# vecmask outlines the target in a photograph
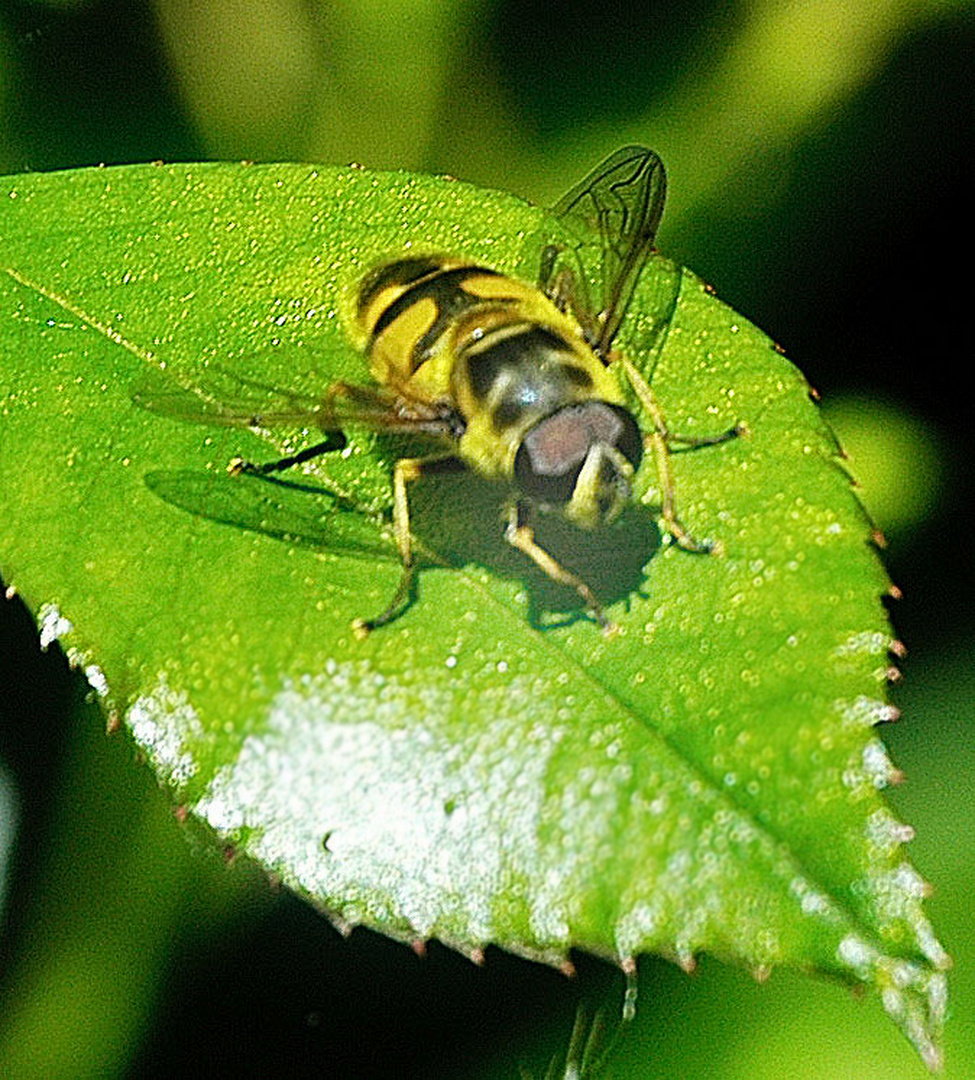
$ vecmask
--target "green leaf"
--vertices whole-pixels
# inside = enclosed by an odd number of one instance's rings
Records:
[[[640,498],[618,525],[590,537],[551,524],[544,542],[603,597],[621,632],[609,639],[587,618],[574,592],[555,585],[503,543],[499,490],[467,473],[420,481],[410,506],[423,560],[415,601],[399,620],[358,642],[349,621],[381,610],[400,576],[387,524],[391,464],[404,446],[351,430],[348,444],[272,481],[225,474],[232,457],[261,461],[300,450],[322,437],[298,425],[273,434],[228,425],[226,411],[318,399],[332,380],[367,381],[345,325],[348,291],[378,258],[403,250],[458,252],[512,274],[534,256],[529,238],[558,225],[513,197],[443,179],[301,166],[138,166],[7,179],[0,212],[3,365],[0,380],[0,555],[4,576],[36,613],[45,644],[59,639],[191,817],[266,866],[343,925],[365,924],[405,940],[438,938],[475,957],[490,943],[556,965],[579,947],[627,964],[639,953],[660,952],[687,966],[704,950],[762,972],[785,963],[879,989],[885,1007],[931,1065],[937,1062],[947,960],[920,908],[925,886],[901,849],[910,832],[885,806],[881,789],[898,778],[873,727],[895,715],[884,699],[892,639],[879,595],[888,587],[866,521],[801,377],[760,332],[713,297],[697,278],[656,256],[645,273],[617,343],[647,375],[674,431],[707,436],[744,421],[750,436],[672,456],[682,518],[696,536],[721,542],[722,555],[693,555],[661,541],[651,464],[637,477]],[[679,276],[679,299],[663,329],[651,316]]]

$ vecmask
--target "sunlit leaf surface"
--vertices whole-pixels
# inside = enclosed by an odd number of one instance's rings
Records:
[[[762,971],[784,963],[872,986],[929,1064],[937,1062],[947,960],[920,909],[925,887],[901,848],[912,832],[886,809],[881,790],[897,778],[875,728],[893,715],[884,698],[892,641],[880,597],[887,587],[865,520],[801,377],[764,336],[685,273],[666,326],[651,318],[679,272],[662,258],[651,262],[617,342],[649,376],[674,431],[705,435],[744,421],[750,436],[673,456],[682,516],[695,535],[720,542],[722,555],[693,555],[662,542],[650,465],[639,476],[639,500],[618,525],[590,537],[552,526],[545,541],[604,597],[621,633],[609,639],[586,617],[575,594],[554,585],[503,543],[498,489],[462,473],[421,481],[413,499],[414,528],[424,562],[414,603],[401,619],[358,642],[349,621],[381,610],[400,575],[388,525],[390,463],[403,448],[361,432],[276,482],[226,474],[233,456],[262,461],[321,441],[318,429],[252,430],[225,422],[234,409],[285,412],[288,400],[316,401],[330,381],[368,379],[345,328],[348,290],[380,255],[407,250],[460,252],[511,273],[530,264],[541,213],[511,197],[444,180],[355,170],[211,165],[109,169],[6,179],[0,209],[0,566],[37,616],[45,644],[59,639],[192,817],[261,862],[342,924],[366,924],[405,940],[438,938],[474,956],[488,943],[555,964],[578,946],[621,962],[654,950],[688,965],[704,950]]]

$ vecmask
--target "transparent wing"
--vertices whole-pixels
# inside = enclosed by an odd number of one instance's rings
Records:
[[[153,372],[145,376],[131,389],[130,396],[133,403],[146,411],[184,421],[214,426],[261,427],[272,425],[320,425],[323,399],[275,387],[231,372],[217,365],[211,365],[194,378],[194,389],[185,388],[172,376],[164,372]]]
[[[617,150],[563,197],[553,208],[553,213],[580,242],[579,255],[589,272],[598,261],[598,278],[601,288],[601,305],[594,348],[600,355],[606,355],[625,315],[641,272],[653,250],[653,244],[662,214],[666,195],[666,177],[663,164],[654,152],[642,146],[632,145]],[[587,251],[597,244],[599,251],[595,261]]]
[[[341,431],[348,425],[357,424],[382,432],[449,437],[454,433],[454,418],[441,407],[420,402],[407,401],[392,391],[381,387],[332,384],[318,397],[269,384],[211,364],[199,375],[194,377],[195,387],[189,390],[164,372],[153,372],[133,387],[129,395],[134,404],[149,412],[187,422],[218,426],[265,428],[293,426],[316,427],[323,431]]]

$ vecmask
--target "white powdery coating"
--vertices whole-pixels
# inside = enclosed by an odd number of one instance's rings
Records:
[[[947,998],[944,973],[931,971],[903,960],[883,955],[874,947],[855,935],[849,935],[841,941],[837,951],[837,958],[850,968],[858,978],[872,982],[879,988],[885,1011],[903,1030],[929,1068],[939,1068],[941,1056],[932,1033],[939,1033],[945,1019]]]
[[[366,895],[373,910],[381,898],[422,936],[429,935],[447,913],[466,924],[469,938],[487,941],[493,936],[493,904],[511,866],[532,867],[538,858],[538,831],[547,756],[541,748],[527,759],[514,740],[524,740],[523,728],[507,719],[485,725],[470,742],[444,741],[418,722],[415,694],[386,677],[378,698],[352,666],[333,665],[328,673],[284,688],[274,699],[266,730],[245,740],[235,764],[220,769],[194,811],[220,833],[254,829],[245,849],[298,887],[321,897]],[[428,689],[424,705],[432,715],[443,714],[452,703],[432,701]],[[504,823],[491,819],[503,809]]]
[[[877,738],[868,741],[863,747],[858,760],[852,760],[842,775],[842,782],[849,789],[856,790],[866,785],[880,791],[894,781],[899,774],[888,757],[884,744]]]
[[[42,652],[46,652],[50,646],[74,630],[73,623],[61,613],[57,605],[50,603],[41,606],[38,614],[39,624],[39,646]],[[72,668],[83,669],[85,676],[91,687],[100,698],[106,699],[109,693],[108,680],[99,666],[89,660],[87,653],[72,647],[66,652]]]
[[[109,695],[109,687],[106,675],[98,665],[91,661],[88,652],[75,648],[69,648],[67,652],[69,663],[73,669],[82,670],[89,685],[99,698],[106,700]]]
[[[951,966],[951,960],[949,955],[937,939],[931,926],[925,922],[917,929],[917,938],[919,946],[924,954],[936,968],[943,970]],[[942,978],[941,989],[946,996],[947,990],[947,981]],[[946,1002],[942,1011],[946,1012]]]
[[[896,771],[890,761],[883,743],[878,739],[869,740],[863,750],[862,757],[863,769],[868,778],[878,790],[886,787],[891,780]]]
[[[915,834],[911,826],[898,822],[886,807],[872,813],[867,821],[865,833],[869,842],[889,854],[898,846],[912,840]]]
[[[40,621],[39,642],[41,650],[45,651],[60,638],[73,630],[73,624],[61,614],[56,604],[46,604],[40,609],[39,616]]]
[[[855,728],[870,727],[895,720],[898,715],[898,710],[884,701],[863,694],[850,701],[838,700],[834,703],[834,708],[841,716],[845,725],[849,725]]]
[[[107,698],[109,693],[109,688],[107,679],[104,673],[98,665],[91,663],[84,666],[84,674],[89,684],[98,696],[102,698]]]
[[[843,938],[838,947],[837,954],[840,961],[854,970],[858,977],[866,979],[869,971],[875,963],[879,955],[877,949],[858,936],[851,934]]]
[[[874,656],[880,656],[886,654],[892,643],[892,639],[888,634],[877,631],[864,631],[850,634],[845,641],[834,649],[836,656],[845,656],[862,654]]]
[[[192,743],[199,744],[204,737],[203,728],[196,713],[184,694],[173,691],[169,686],[165,674],[160,674],[156,689],[138,699],[128,711],[125,721],[137,743],[145,752],[160,778],[177,785],[185,783],[197,772],[197,764],[188,746]]]

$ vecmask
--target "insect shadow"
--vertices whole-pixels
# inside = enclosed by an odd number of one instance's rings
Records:
[[[578,621],[592,621],[584,601],[572,586],[557,583],[504,540],[506,519],[503,489],[454,462],[449,462],[432,477],[419,479],[411,488],[411,529],[422,551],[435,551],[439,560],[456,569],[473,565],[484,567],[496,577],[523,582],[528,598],[528,622],[537,629],[546,629]],[[609,605],[640,592],[647,564],[661,546],[661,533],[648,509],[636,505],[628,506],[612,526],[591,532],[582,531],[560,515],[536,511],[531,518],[537,540],[558,562],[589,583],[602,602]],[[422,590],[422,564],[418,588]]]
[[[387,540],[375,520],[330,492],[316,485],[271,476],[235,475],[201,470],[158,470],[145,473],[144,482],[152,492],[167,503],[198,517],[270,537],[285,543],[348,556],[399,562],[399,557],[391,537]]]
[[[392,536],[381,520],[308,480],[278,475],[240,474],[195,470],[156,470],[145,473],[144,482],[158,498],[194,516],[322,552],[399,564],[399,556]],[[529,599],[528,622],[541,630],[589,619],[583,602],[573,588],[556,583],[505,542],[503,502],[497,485],[478,477],[458,463],[445,463],[436,476],[417,481],[411,499],[411,526],[417,542],[419,569],[404,610],[414,605],[423,589],[423,566],[438,565],[459,569],[480,565],[499,578],[523,581]],[[533,523],[540,541],[560,560],[591,582],[608,605],[640,591],[646,565],[660,547],[661,534],[647,509],[631,505],[611,528],[592,533],[582,532],[557,515],[537,513]],[[345,441],[336,434],[336,450]]]

